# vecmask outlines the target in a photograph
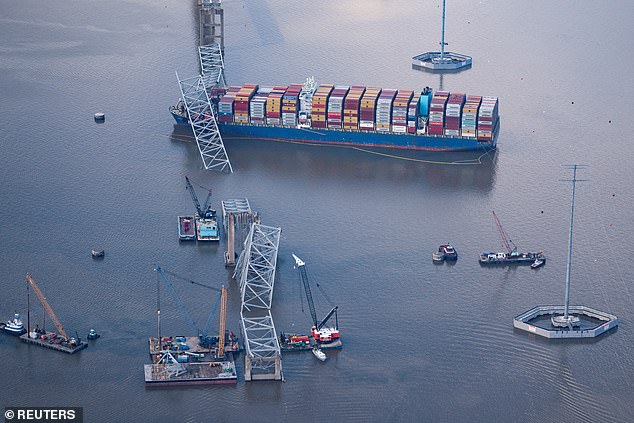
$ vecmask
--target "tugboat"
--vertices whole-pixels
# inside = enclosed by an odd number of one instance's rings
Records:
[[[439,252],[445,253],[444,254],[445,260],[452,261],[456,261],[458,257],[457,251],[455,249],[452,245],[448,244],[444,244],[439,247]]]
[[[100,334],[97,333],[94,329],[90,329],[88,336],[87,334],[87,339],[92,340],[94,340],[100,338]]]
[[[22,321],[20,317],[19,313],[16,312],[13,319],[6,322],[7,323],[0,324],[0,329],[9,334],[17,336],[24,334],[26,330]]]

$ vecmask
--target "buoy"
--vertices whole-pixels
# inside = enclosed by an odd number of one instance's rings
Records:
[[[97,113],[95,113],[94,116],[95,121],[104,121],[105,119],[105,113],[99,112]]]

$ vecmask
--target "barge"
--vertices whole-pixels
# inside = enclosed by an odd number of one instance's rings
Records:
[[[220,355],[216,337],[213,342],[202,342],[203,338],[181,336],[156,338],[150,337],[148,344],[151,363],[144,365],[144,371],[145,383],[149,386],[159,386],[221,384],[237,383],[237,375],[234,357],[234,353],[238,352],[238,340],[232,335],[227,337],[226,347]]]
[[[546,263],[546,258],[542,252],[531,252],[521,253],[513,250],[511,253],[500,252],[496,253],[492,252],[484,252],[480,254],[479,263],[482,265],[531,265],[538,261],[542,261],[542,265]]]
[[[179,241],[192,241],[196,240],[196,227],[195,220],[194,216],[178,216],[178,231]]]
[[[203,218],[196,218],[196,237],[199,242],[205,242],[209,241],[212,242],[220,240],[220,236],[218,224],[215,217]]]

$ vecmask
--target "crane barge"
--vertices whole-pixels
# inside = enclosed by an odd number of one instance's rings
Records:
[[[337,317],[338,306],[336,305],[329,311],[323,319],[318,320],[312,295],[304,261],[294,254],[292,254],[298,270],[304,287],[313,325],[311,329],[311,334],[315,347],[322,349],[342,348],[338,323],[338,315]],[[326,326],[333,316],[335,321],[334,326]]]
[[[521,253],[517,251],[517,247],[508,236],[496,214],[493,210],[493,217],[506,250],[505,252],[490,252],[486,251],[480,254],[479,261],[481,265],[531,265],[541,261],[541,265],[545,264],[546,258],[542,251]]]
[[[21,340],[28,343],[55,350],[73,354],[87,347],[87,343],[82,342],[78,335],[75,337],[69,337],[38,285],[31,275],[26,273],[27,297],[27,333],[20,336]],[[30,289],[33,290],[40,301],[46,313],[53,322],[58,332],[49,332],[44,329],[32,329],[30,320]]]
[[[201,206],[195,191],[188,177],[186,175],[186,188],[189,192],[196,210],[196,216],[178,216],[179,226],[179,240],[184,241],[197,239],[199,241],[220,241],[219,229],[216,217],[216,211],[211,208],[210,202],[212,195],[211,189],[208,189],[208,194],[202,207]]]
[[[176,385],[223,384],[238,382],[233,353],[239,349],[237,339],[232,332],[226,330],[226,315],[227,291],[225,287],[218,288],[181,277],[156,265],[154,269],[187,319],[189,325],[196,336],[176,336],[162,337],[161,332],[160,285],[157,279],[157,338],[149,337],[149,351],[152,363],[144,365],[144,371],[145,383],[149,386]],[[204,328],[200,330],[189,313],[166,275],[189,282],[215,291],[219,293],[218,299],[211,309]],[[219,303],[220,305],[219,328],[218,337],[208,335],[212,320]]]

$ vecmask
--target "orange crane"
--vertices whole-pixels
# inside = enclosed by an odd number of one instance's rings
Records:
[[[221,295],[220,313],[219,324],[219,337],[218,352],[217,357],[220,358],[224,357],[226,323],[227,292],[226,289],[223,285]]]
[[[27,288],[32,287],[38,298],[42,304],[47,313],[55,325],[60,335],[64,337],[65,339],[69,339],[65,331],[50,305],[48,303],[45,297],[34,280],[28,272],[26,278]]]

